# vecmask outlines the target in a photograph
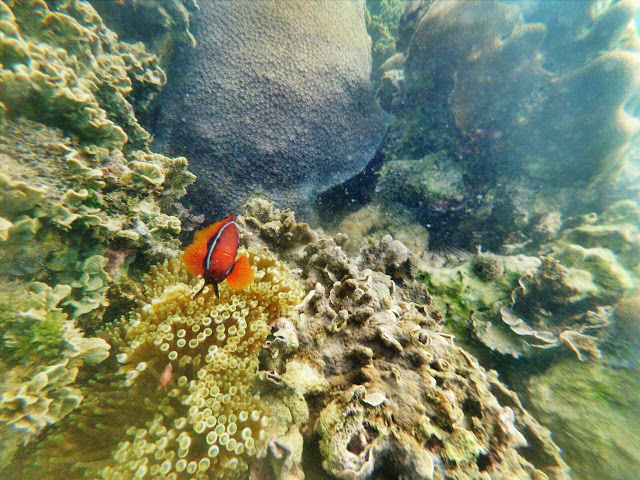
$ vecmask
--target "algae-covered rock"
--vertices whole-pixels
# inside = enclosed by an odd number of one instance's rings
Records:
[[[192,196],[194,208],[206,213],[238,210],[248,195],[261,192],[281,205],[308,213],[312,202],[318,193],[347,179],[362,170],[372,157],[386,130],[385,116],[375,100],[369,78],[371,69],[370,40],[366,32],[364,0],[350,2],[320,1],[311,2],[242,0],[231,2],[200,2],[200,9],[190,16],[190,29],[197,42],[197,47],[185,46],[179,49],[170,73],[171,81],[158,99],[159,108],[154,131],[157,143],[166,153],[189,156],[193,172],[199,177]]]
[[[45,284],[36,282],[26,283],[0,280],[0,368],[0,437],[3,441],[0,450],[0,470],[4,469],[21,445],[26,445],[49,425],[54,424],[64,418],[80,404],[84,396],[75,381],[79,370],[84,364],[94,365],[106,359],[109,354],[109,345],[102,339],[85,337],[63,311],[61,305],[73,290],[67,285],[56,285],[54,289]]]
[[[604,347],[605,355],[605,359],[609,365],[626,367],[628,368],[640,365],[640,291],[635,290],[628,296],[620,300],[615,306],[612,331]]]
[[[143,42],[148,49],[158,56],[164,67],[170,58],[177,44],[183,43],[190,46],[195,46],[195,40],[190,31],[190,11],[197,10],[197,2],[193,0],[122,0],[118,1],[102,1],[92,2],[92,5],[108,25],[110,29],[118,33],[121,38],[130,43]]]
[[[377,192],[384,192],[384,196],[390,199],[405,204],[426,207],[436,210],[445,205],[447,209],[453,204],[463,202],[463,169],[453,161],[441,152],[414,161],[399,160],[386,163],[381,170],[379,181],[376,188]]]
[[[640,462],[640,454],[637,447],[640,443],[640,377],[637,369],[621,370],[608,367],[601,364],[582,363],[569,359],[556,365],[543,374],[532,377],[529,383],[528,394],[535,416],[552,430],[554,439],[563,450],[563,457],[572,468],[574,477],[583,480],[593,480],[605,478],[612,480],[627,480],[636,476]]]

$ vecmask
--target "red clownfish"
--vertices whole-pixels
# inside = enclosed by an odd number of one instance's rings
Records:
[[[195,233],[193,241],[184,251],[183,260],[188,271],[195,276],[202,275],[205,280],[205,285],[212,284],[217,297],[219,298],[218,284],[225,280],[230,287],[235,290],[241,290],[250,285],[254,278],[254,274],[246,255],[236,259],[239,236],[234,214],[227,218],[211,225]]]

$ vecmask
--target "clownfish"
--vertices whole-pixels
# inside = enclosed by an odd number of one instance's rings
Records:
[[[203,276],[205,283],[196,296],[200,293],[207,284],[212,284],[217,297],[219,298],[218,284],[225,280],[230,287],[235,290],[244,289],[252,283],[254,275],[246,255],[236,259],[239,238],[235,215],[230,215],[229,217],[213,224],[195,233],[193,241],[185,250],[183,256],[183,261],[189,273],[195,276]]]

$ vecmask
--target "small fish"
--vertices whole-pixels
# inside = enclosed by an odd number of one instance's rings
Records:
[[[207,284],[212,284],[217,297],[219,298],[218,284],[225,280],[230,287],[235,290],[241,290],[250,285],[254,278],[254,274],[246,255],[236,259],[239,236],[234,214],[227,218],[211,225],[197,232],[194,236],[193,243],[186,247],[183,256],[183,260],[188,271],[195,276],[203,276],[205,283],[196,295],[200,294]]]
[[[165,366],[165,367],[162,372],[160,378],[160,384],[161,386],[166,388],[167,384],[171,381],[172,375],[173,377],[172,364],[170,363]]]

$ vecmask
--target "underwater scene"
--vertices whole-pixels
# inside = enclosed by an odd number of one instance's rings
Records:
[[[635,480],[640,478],[640,36],[640,0],[0,0],[0,478],[10,480],[366,480]]]

